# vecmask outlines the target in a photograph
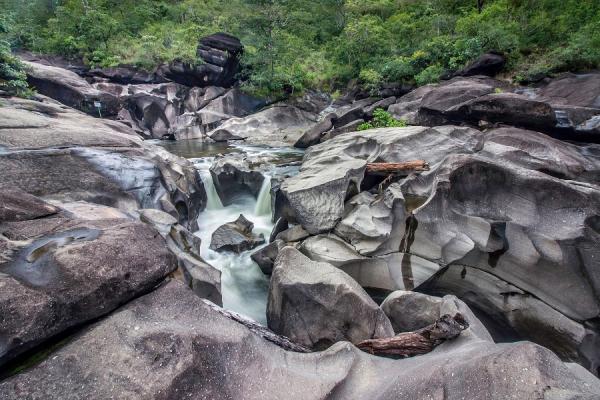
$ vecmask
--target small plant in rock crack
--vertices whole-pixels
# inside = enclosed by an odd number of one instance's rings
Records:
[[[394,127],[407,127],[406,121],[393,118],[393,116],[382,108],[378,108],[374,111],[372,120],[361,124],[357,127],[359,131],[371,129],[375,128]]]

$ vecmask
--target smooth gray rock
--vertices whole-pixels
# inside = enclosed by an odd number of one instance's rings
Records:
[[[431,164],[438,162],[450,152],[469,153],[474,152],[481,144],[481,133],[472,129],[447,126],[434,128],[416,127],[375,129],[358,132],[352,135],[341,135],[325,143],[311,147],[305,155],[299,174],[284,181],[281,185],[282,201],[274,212],[300,224],[312,235],[332,230],[343,216],[345,200],[360,191],[367,162],[396,162],[419,159],[427,152],[426,160]]]
[[[443,299],[414,292],[397,290],[390,294],[381,304],[381,308],[388,317],[396,333],[415,331],[433,323],[441,316],[440,307]]]
[[[287,146],[297,141],[300,137],[316,120],[316,115],[292,106],[283,104],[277,104],[242,118],[232,118],[226,121],[213,131],[206,133],[210,138],[218,141],[234,139],[242,139],[251,144],[259,144],[273,146]]]
[[[334,234],[324,234],[310,237],[303,241],[299,248],[299,250],[313,261],[324,262],[328,263],[336,267],[342,267],[345,265],[366,259],[366,257],[359,255],[356,249]]]
[[[304,230],[301,226],[298,225],[291,227],[286,230],[281,232],[277,234],[275,238],[287,243],[292,242],[297,242],[306,238],[309,236],[309,233]]]
[[[86,221],[58,217],[6,223],[0,226],[3,250],[0,259],[0,314],[3,322],[0,326],[0,336],[4,338],[0,347],[0,364],[4,363],[50,338],[72,327],[106,314],[131,299],[150,290],[176,268],[176,264],[163,239],[151,228],[143,224],[121,219]]]
[[[0,156],[0,167],[3,171],[0,180],[0,187],[17,188],[33,195],[62,202],[84,201],[115,207],[122,211],[133,212],[140,208],[154,208],[166,211],[192,230],[197,227],[196,217],[206,206],[206,194],[198,173],[192,163],[176,156],[159,147],[143,142],[137,138],[132,130],[117,122],[93,118],[70,109],[57,107],[55,103],[16,99],[9,99],[0,110],[0,146],[7,148]]]
[[[480,338],[469,328],[453,341],[445,343],[427,355],[400,360],[392,360],[367,354],[346,343],[337,343],[326,351],[307,354],[287,351],[193,295],[190,290],[174,281],[120,309],[109,317],[90,327],[38,365],[0,383],[0,397],[10,400],[25,398],[35,400],[128,398],[133,400],[142,399],[209,398],[213,400],[223,400],[233,398],[271,400],[284,398],[292,400],[324,399],[328,400],[367,399],[383,400],[441,398],[456,400],[467,398],[474,400],[547,397],[568,400],[594,400],[600,392],[598,380],[585,371],[575,369],[562,363],[556,356],[544,348],[525,342],[497,345]]]
[[[467,266],[453,265],[418,289],[431,293],[451,293],[463,299],[473,308],[483,313],[494,322],[489,324],[490,330],[499,340],[514,340],[526,337],[553,350],[564,360],[579,362],[591,370],[596,370],[600,364],[600,353],[597,346],[599,342],[597,334],[589,330],[582,324],[570,319],[530,294],[489,273]]]
[[[362,192],[346,202],[344,217],[335,227],[334,232],[349,243],[362,255],[370,255],[383,248],[382,252],[394,251],[399,248],[400,242],[397,238],[403,237],[405,228],[404,223],[408,214],[405,207],[405,200],[399,184],[393,183],[385,189],[384,194],[374,195],[368,192]]]
[[[295,342],[311,348],[323,349],[339,341],[348,340],[355,343],[364,339],[394,336],[391,324],[380,308],[352,278],[330,264],[314,262],[292,247],[286,247],[279,252],[271,279],[267,309],[267,319],[269,327],[275,332],[286,336]]]
[[[246,219],[243,215],[240,215],[236,221],[230,222],[223,225],[213,232],[211,240],[210,249],[219,252],[229,251],[239,253],[252,249],[266,242],[263,234],[256,235],[252,233],[254,224]]]

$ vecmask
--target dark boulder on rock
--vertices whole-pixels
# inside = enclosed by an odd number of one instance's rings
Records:
[[[4,339],[0,347],[0,364],[5,362],[72,327],[106,314],[127,301],[150,290],[176,268],[175,259],[167,249],[164,241],[154,230],[146,225],[125,220],[73,220],[62,217],[51,217],[15,222],[10,222],[0,225],[2,255],[0,265],[0,314],[3,321],[0,325],[0,334]]]
[[[287,336],[293,341],[308,347],[322,349],[342,340],[347,340],[355,343],[364,339],[390,337],[394,335],[391,324],[383,312],[361,287],[348,275],[329,264],[314,262],[292,247],[286,247],[280,251],[276,261],[271,280],[267,310],[267,320],[270,328],[277,333]]]
[[[506,58],[502,54],[495,52],[490,52],[482,55],[462,69],[456,72],[454,76],[464,76],[485,75],[493,77],[502,71],[506,63]]]
[[[333,128],[333,122],[336,116],[332,113],[323,118],[323,119],[313,126],[310,129],[303,133],[301,137],[295,142],[294,147],[300,148],[304,149],[316,144],[320,143],[321,139],[324,135],[327,132]]]
[[[547,103],[529,99],[527,97],[512,93],[493,93],[495,94],[484,95],[453,108],[447,109],[443,111],[450,119],[465,120],[469,120],[475,123],[479,121],[484,121],[492,123],[503,123],[514,126],[543,131],[551,131],[556,128],[557,122],[555,112],[553,108]]]
[[[93,87],[84,79],[79,76],[75,73],[65,69],[31,62],[23,61],[27,67],[27,78],[30,85],[38,92],[62,103],[91,115],[107,117],[117,115],[121,107],[121,105],[117,97],[109,93],[98,90]]]
[[[229,87],[235,82],[235,77],[239,69],[239,61],[243,51],[243,47],[240,41],[235,37],[225,33],[218,33],[201,38],[197,50],[197,58],[203,62],[196,65],[176,60],[158,69],[158,74],[180,84],[192,87],[216,86]]]
[[[238,253],[252,249],[260,245],[266,243],[263,234],[257,235],[252,233],[254,224],[246,219],[243,215],[240,215],[236,221],[230,222],[223,225],[213,232],[210,247],[211,250],[222,252],[228,251]]]
[[[478,400],[545,397],[566,400],[594,400],[600,392],[598,380],[579,368],[562,363],[552,352],[527,342],[499,345],[486,340],[470,327],[456,339],[441,345],[435,351],[424,356],[395,360],[372,356],[347,343],[337,343],[326,351],[308,354],[300,352],[299,346],[284,345],[285,339],[272,334],[268,335],[250,322],[202,301],[179,282],[170,282],[151,293],[128,304],[83,332],[39,364],[0,383],[0,397],[9,400],[23,399],[46,400],[123,397],[134,400],[143,399],[209,398],[213,400],[240,399],[340,400],[345,399],[373,399],[384,400],[437,398]],[[455,313],[457,308],[447,301],[447,310]],[[476,325],[466,316],[471,326]]]

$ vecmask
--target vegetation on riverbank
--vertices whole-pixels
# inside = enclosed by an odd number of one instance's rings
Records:
[[[318,88],[332,91],[357,78],[367,87],[376,87],[387,82],[406,82],[420,85],[437,81],[442,73],[458,69],[482,53],[493,49],[507,55],[509,75],[520,82],[537,75],[572,70],[596,69],[600,64],[600,3],[596,0],[424,0],[233,0],[229,1],[167,0],[1,0],[14,24],[9,34],[12,45],[40,52],[82,58],[90,65],[107,66],[129,63],[149,68],[176,58],[194,62],[198,38],[219,31],[225,31],[240,37],[245,46],[243,77],[247,88],[259,94],[298,91],[308,88]]]

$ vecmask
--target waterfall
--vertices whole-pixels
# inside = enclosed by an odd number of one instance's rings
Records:
[[[254,212],[255,215],[260,216],[271,215],[271,194],[270,196],[271,188],[271,176],[265,175],[257,200]]]
[[[206,210],[213,210],[222,209],[223,205],[216,191],[212,177],[209,171],[201,171],[201,177],[206,191],[207,197],[207,203]]]

